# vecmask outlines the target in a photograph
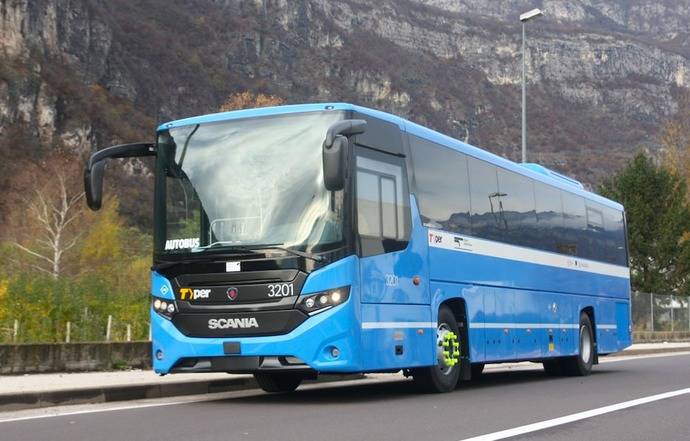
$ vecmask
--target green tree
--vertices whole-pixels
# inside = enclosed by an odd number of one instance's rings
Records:
[[[690,91],[683,90],[680,94],[677,113],[666,122],[659,137],[659,144],[661,148],[661,156],[664,164],[670,171],[683,177],[689,186],[687,191],[690,191]]]
[[[688,235],[690,228],[690,211],[686,203],[686,184],[681,176],[673,173],[665,167],[657,166],[645,154],[637,154],[626,167],[602,184],[599,191],[602,195],[618,201],[625,206],[628,226],[629,248],[631,264],[631,282],[633,290],[642,292],[688,294],[690,287],[688,273],[690,266],[690,243]]]

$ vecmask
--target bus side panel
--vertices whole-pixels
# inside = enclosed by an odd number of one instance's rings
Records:
[[[428,249],[426,233],[426,229],[421,225],[414,198],[411,198],[411,215],[412,223],[409,243],[405,250],[361,258],[360,263],[362,295],[361,302],[366,303],[424,304],[428,305],[430,301],[427,282],[414,286],[413,279],[417,275],[425,282],[428,274]]]
[[[548,305],[552,301],[553,295],[549,293],[536,292],[527,290],[512,290],[514,295],[514,321],[517,325],[515,329],[511,329],[511,340],[515,340],[515,354],[516,358],[524,359],[529,358],[540,358],[548,352],[548,329],[532,326],[530,324],[539,323],[551,323],[557,320],[557,315],[549,310]]]
[[[618,341],[616,323],[615,300],[600,298],[595,309],[595,325],[597,337],[597,349],[599,353],[609,353],[618,351]]]
[[[485,341],[486,341],[484,325],[485,319],[485,298],[493,292],[492,288],[481,286],[475,286],[457,283],[431,281],[429,285],[432,296],[432,321],[436,323],[440,304],[448,300],[455,299],[462,299],[466,306],[466,311],[469,329],[469,354],[471,362],[482,362],[486,359],[485,348]]]
[[[616,302],[615,309],[616,307],[616,324],[617,328],[618,350],[622,349],[630,345],[632,342],[630,331],[630,302]]]
[[[627,327],[629,322],[627,318],[620,322],[620,314],[625,314],[629,307],[629,302],[622,302],[618,299],[602,297],[580,296],[571,296],[573,307],[571,316],[573,325],[579,325],[580,313],[588,307],[594,308],[594,323],[598,353],[603,354],[618,352],[631,344]],[[579,342],[579,328],[572,327],[568,354],[573,355],[577,354]],[[621,326],[626,326],[622,331]]]
[[[361,352],[364,371],[371,371],[397,369],[421,366],[429,366],[436,363],[435,350],[436,328],[428,305],[366,304],[362,304],[362,317]]]
[[[487,293],[484,297],[485,315],[486,351],[486,360],[512,360],[516,358],[517,341],[515,336],[518,329],[512,326],[515,321],[515,294],[514,290],[502,288],[492,288],[484,287]]]

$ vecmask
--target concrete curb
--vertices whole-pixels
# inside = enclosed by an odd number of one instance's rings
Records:
[[[0,394],[0,412],[13,411],[49,407],[61,405],[105,403],[110,402],[204,394],[257,389],[258,385],[253,378],[249,377],[215,380],[192,380],[184,382],[161,384],[156,383],[133,385],[122,385],[103,387],[61,390],[41,392],[29,392],[17,394]],[[322,375],[315,381],[309,381],[306,383],[344,381],[365,378],[362,374],[357,375]]]
[[[690,347],[676,347],[672,348],[665,348],[643,349],[633,349],[625,350],[619,353],[611,354],[611,357],[620,356],[632,356],[637,355],[658,354],[665,353],[686,352],[690,352]]]

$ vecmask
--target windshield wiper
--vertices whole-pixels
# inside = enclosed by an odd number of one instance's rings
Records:
[[[255,253],[259,250],[275,249],[284,251],[288,253],[319,262],[324,260],[324,256],[276,245],[260,245],[254,246],[232,245],[232,242],[224,241],[218,241],[204,247],[197,247],[195,250],[207,249],[215,247],[225,246],[228,250],[233,251],[233,250],[244,251]]]
[[[310,259],[315,261],[320,262],[324,260],[323,256],[311,253],[280,246],[268,245],[264,246],[259,246],[246,249],[250,250],[271,249],[281,250],[291,254]]]
[[[219,247],[224,247],[231,251],[246,251],[255,254],[257,253],[253,249],[246,246],[238,245],[234,245],[233,242],[227,241],[217,241],[205,246],[199,246],[192,249],[192,252],[214,248]]]

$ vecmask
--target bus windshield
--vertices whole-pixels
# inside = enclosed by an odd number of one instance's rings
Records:
[[[159,132],[155,222],[157,230],[156,250],[158,254],[187,254],[219,249],[276,246],[312,252],[324,251],[342,245],[342,191],[332,193],[326,190],[323,181],[321,147],[328,127],[344,117],[343,112],[325,111],[266,117],[260,117],[184,126]]]

